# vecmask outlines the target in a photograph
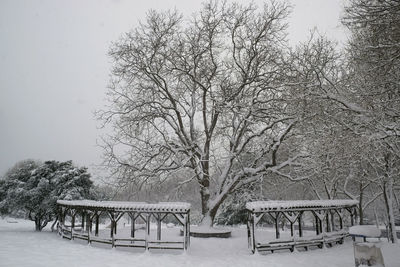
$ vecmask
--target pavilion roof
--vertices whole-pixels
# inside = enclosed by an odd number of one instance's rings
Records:
[[[57,204],[61,206],[68,207],[95,210],[123,211],[148,212],[188,212],[191,206],[189,203],[181,202],[163,202],[157,203],[135,202],[107,201],[81,200],[57,200]]]
[[[330,209],[337,208],[342,208],[351,207],[357,205],[358,201],[354,200],[344,199],[337,199],[333,200],[278,200],[264,201],[246,202],[246,209],[254,212],[275,211],[308,210]]]

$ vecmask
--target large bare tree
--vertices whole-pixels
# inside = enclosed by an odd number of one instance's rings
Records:
[[[228,195],[244,185],[258,181],[271,170],[276,171],[293,163],[299,155],[293,153],[279,154],[281,145],[290,134],[298,121],[296,110],[289,105],[293,100],[288,89],[287,75],[290,71],[286,60],[285,21],[290,9],[284,4],[272,2],[259,9],[253,4],[245,6],[212,1],[204,4],[202,10],[190,18],[184,18],[176,11],[160,12],[150,11],[145,22],[114,43],[110,51],[113,62],[112,79],[109,89],[110,107],[101,113],[102,119],[113,127],[113,134],[104,140],[106,162],[117,174],[120,182],[141,184],[157,182],[185,175],[186,179],[177,180],[177,186],[190,182],[198,183],[204,225],[211,226],[218,209]]]

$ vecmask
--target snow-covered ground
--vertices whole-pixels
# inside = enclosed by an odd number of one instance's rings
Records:
[[[48,226],[43,232],[35,232],[33,222],[24,220],[0,219],[0,266],[13,267],[18,266],[55,266],[59,267],[90,266],[100,267],[105,266],[158,266],[163,267],[176,266],[263,266],[276,267],[285,266],[308,267],[347,267],[354,266],[352,240],[347,240],[344,245],[338,245],[331,248],[313,250],[306,252],[296,252],[292,253],[285,251],[264,255],[252,255],[247,248],[246,228],[234,228],[230,239],[211,239],[191,238],[191,247],[186,253],[179,251],[154,251],[146,252],[140,251],[134,252],[121,249],[111,249],[110,246],[88,245],[83,241],[76,240],[72,241],[62,239],[55,233],[51,233]],[[400,267],[400,246],[385,243],[383,245],[383,253],[386,267]],[[260,233],[266,236],[274,234],[271,229]],[[122,235],[130,230],[127,226],[126,229],[119,229],[119,234]]]

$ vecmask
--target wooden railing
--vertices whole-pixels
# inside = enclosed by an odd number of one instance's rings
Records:
[[[348,233],[344,231],[337,231],[333,232],[317,235],[319,236],[313,236],[309,238],[304,237],[300,238],[294,238],[286,240],[276,240],[266,243],[257,243],[256,246],[257,251],[271,251],[272,253],[277,250],[289,249],[292,253],[295,248],[303,248],[307,251],[309,247],[316,246],[319,248],[323,248],[323,246],[332,246],[334,243],[339,244],[343,244],[344,238],[348,236]]]
[[[83,231],[82,229],[78,230],[74,229],[70,225],[66,225],[58,224],[58,234],[64,238],[71,240],[77,239],[86,240],[89,244],[93,242],[96,243],[110,244],[113,247],[130,247],[134,248],[155,249],[185,249],[185,241],[155,241],[138,238],[113,238],[115,237],[108,238],[100,237],[93,235],[89,232]]]

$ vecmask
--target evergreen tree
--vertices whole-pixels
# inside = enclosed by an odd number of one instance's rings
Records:
[[[26,217],[35,222],[35,230],[40,231],[51,221],[56,218],[57,211],[56,202],[59,199],[65,199],[69,200],[76,199],[91,199],[96,196],[92,188],[93,183],[90,179],[90,175],[87,171],[87,168],[74,166],[72,161],[61,162],[55,161],[47,161],[42,164],[31,160],[27,160],[16,164],[13,168],[8,171],[3,180],[0,181],[0,212],[3,214],[15,214],[21,211],[25,213]]]

